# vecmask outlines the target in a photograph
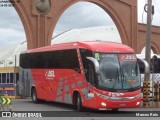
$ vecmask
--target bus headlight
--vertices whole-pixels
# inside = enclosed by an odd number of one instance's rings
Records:
[[[88,93],[88,97],[93,98],[94,97],[94,93]]]
[[[135,99],[141,97],[142,97],[142,93],[139,94],[134,97]]]
[[[141,102],[137,102],[136,105],[138,106],[140,103]]]
[[[104,95],[98,93],[94,91],[95,94],[100,97],[107,100],[120,101],[126,101],[136,99],[142,96],[142,94],[141,93],[135,96],[127,97],[121,97],[111,96],[113,97]]]

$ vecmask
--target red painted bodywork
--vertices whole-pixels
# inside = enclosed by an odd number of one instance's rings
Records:
[[[65,101],[64,95],[66,94],[70,94],[71,96],[72,97],[74,91],[78,91],[80,94],[83,102],[82,103],[83,106],[96,109],[103,108],[107,108],[111,109],[116,108],[122,108],[139,107],[140,105],[141,104],[137,105],[136,106],[137,102],[141,102],[141,97],[138,97],[137,99],[125,101],[113,101],[101,98],[95,94],[93,98],[89,99],[87,99],[87,97],[82,91],[83,88],[87,88],[89,93],[93,93],[96,92],[100,94],[108,96],[111,92],[97,89],[88,83],[85,79],[85,77],[83,73],[83,70],[81,70],[81,74],[73,70],[69,69],[31,69],[32,74],[35,85],[37,92],[37,98],[42,99],[50,101],[54,101],[58,98],[61,97],[63,103],[67,103]],[[76,42],[68,43],[53,45],[45,47],[34,49],[27,51],[27,53],[37,52],[48,51],[61,50],[68,49],[72,49],[74,48],[78,50],[79,48],[83,48],[94,51],[112,53],[134,53],[134,51],[129,47],[125,45],[119,44],[121,43],[107,42],[92,42],[88,41],[90,42]],[[141,93],[141,89],[133,92],[124,92],[123,95],[118,97],[130,97],[135,96]],[[54,71],[55,76],[50,79],[46,77],[46,73],[49,71]],[[61,94],[57,94],[58,88],[62,88],[62,92]],[[65,86],[69,86],[69,91],[64,91],[65,87]],[[106,107],[102,106],[101,103],[104,102],[107,104]],[[75,84],[77,86],[74,88],[72,88],[71,84]],[[81,59],[79,58],[79,62],[81,67],[82,67]],[[63,82],[60,86],[60,79],[62,79],[63,77]],[[82,83],[79,87],[78,82],[79,81]],[[77,52],[79,57],[81,57],[80,56],[78,52]]]

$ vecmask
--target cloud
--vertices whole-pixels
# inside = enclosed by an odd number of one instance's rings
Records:
[[[18,14],[14,8],[12,7],[0,7],[0,16],[1,14],[0,21],[0,35],[1,33],[0,41],[1,45],[0,43],[0,48],[4,47],[8,47],[6,46],[11,45],[19,43],[21,41],[25,41],[26,39],[26,38],[23,26]]]
[[[138,0],[138,22],[143,23],[146,21],[146,13],[144,11],[144,6],[146,2],[145,0]]]
[[[1,45],[0,43],[0,47],[3,47],[9,45],[15,44],[20,42],[21,40],[21,42],[26,40],[25,35],[26,34],[22,31],[17,30],[13,29],[4,28],[0,28],[0,35],[1,33],[0,41]]]
[[[83,28],[90,27],[99,26],[103,26],[114,25],[114,23],[110,16],[101,8],[95,4],[88,2],[78,2],[67,9],[63,14],[59,20],[54,31],[54,32],[59,33],[65,31],[69,29]],[[19,43],[20,41],[24,41],[27,39],[26,38],[23,26],[21,21],[16,11],[13,7],[0,7],[0,16],[1,14],[0,21],[0,31],[1,35],[0,40],[0,47],[4,46],[3,47],[13,43]],[[153,0],[153,4],[155,5],[155,13],[153,17],[153,25],[160,25],[160,0]],[[142,16],[144,5],[145,4],[147,0],[138,0],[138,21],[141,22],[142,22]],[[143,21],[146,23],[146,13],[144,13]]]
[[[147,14],[144,10],[144,5],[148,3],[147,2],[146,0],[138,0],[138,22],[143,23],[147,24],[145,23],[147,23]],[[153,3],[155,12],[152,19],[152,25],[160,26],[160,21],[159,23],[160,15],[160,0],[153,0],[152,5]]]
[[[4,27],[7,28],[11,28],[21,31],[23,30],[24,32],[24,29],[21,21],[18,14],[14,8],[12,7],[0,7],[0,11],[1,15],[0,20],[1,21],[0,24],[0,28]]]

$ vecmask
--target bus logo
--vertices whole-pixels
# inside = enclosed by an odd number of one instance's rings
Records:
[[[122,93],[117,93],[109,92],[108,96],[115,97],[119,97],[125,95]]]
[[[51,70],[47,71],[45,75],[46,77],[46,79],[53,80],[55,76],[54,70]]]
[[[135,55],[131,55],[125,54],[123,55],[119,55],[120,62],[121,61],[136,61],[136,56]]]

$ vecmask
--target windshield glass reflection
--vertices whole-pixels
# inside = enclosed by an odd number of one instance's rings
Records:
[[[116,54],[98,53],[96,53],[95,59],[96,57],[99,62],[100,66],[98,78],[98,85],[100,88],[107,89],[118,89],[116,90],[125,89],[132,89],[136,87],[140,86],[140,77],[139,68],[138,68],[135,55],[131,54],[119,54],[121,55]]]

